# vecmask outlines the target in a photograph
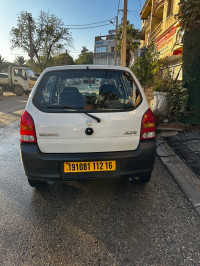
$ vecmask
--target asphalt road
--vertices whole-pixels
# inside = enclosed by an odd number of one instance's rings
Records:
[[[3,94],[4,95],[0,97],[0,127],[8,126],[11,123],[19,119],[25,107],[28,97],[27,95],[19,96],[17,96],[12,93],[8,92],[4,92]]]
[[[113,180],[101,180],[78,182],[50,182],[48,186],[40,190],[31,189],[28,184],[21,163],[19,153],[19,118],[11,124],[0,128],[0,256],[0,265],[14,266],[19,265],[122,265],[200,265],[200,219],[172,177],[157,157],[151,182],[145,186],[136,186],[127,181]]]

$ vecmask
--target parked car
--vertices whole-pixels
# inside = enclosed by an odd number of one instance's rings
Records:
[[[20,126],[21,156],[25,172],[30,186],[37,187],[49,180],[63,181],[102,178],[128,178],[142,184],[149,182],[155,159],[155,127],[154,118],[140,84],[132,72],[127,67],[103,66],[76,66],[50,67],[42,73],[29,98],[25,111],[22,116]],[[91,78],[104,80],[105,84],[93,88],[92,92],[85,80],[90,80]],[[69,86],[65,84],[71,79],[80,79],[80,84]]]

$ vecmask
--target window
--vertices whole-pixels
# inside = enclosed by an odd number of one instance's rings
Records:
[[[96,47],[96,53],[106,53],[107,51],[107,47]]]
[[[14,71],[14,76],[18,76],[24,79],[25,81],[27,78],[25,69],[21,69],[15,68]]]
[[[33,99],[34,105],[44,112],[70,112],[74,111],[83,112],[89,110],[96,112],[117,111],[124,111],[122,110],[130,111],[137,107],[141,101],[140,93],[132,76],[127,71],[109,70],[84,70],[80,69],[77,70],[50,71],[44,76],[38,87]]]

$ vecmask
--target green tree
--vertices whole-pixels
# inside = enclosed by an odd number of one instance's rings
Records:
[[[20,56],[16,57],[16,58],[14,63],[18,66],[25,66],[26,65],[26,61],[24,57],[23,56]]]
[[[6,71],[7,69],[7,63],[5,59],[0,55],[0,72]]]
[[[145,56],[138,57],[136,61],[132,67],[131,68],[131,69],[134,73],[140,82],[143,87],[145,87],[152,86],[152,85],[154,81],[154,75],[156,70],[158,71],[159,66],[158,61],[158,54],[155,48],[155,46],[153,43],[149,48]]]
[[[180,19],[182,31],[184,29],[183,42],[183,79],[184,85],[188,90],[189,97],[188,100],[188,111],[190,114],[185,122],[195,124],[200,124],[200,80],[199,76],[200,70],[200,41],[199,43],[200,37],[200,0],[180,0],[180,10],[178,16],[179,21]]]
[[[11,49],[20,48],[24,51],[30,54],[30,31],[31,33],[31,41],[33,53],[40,68],[42,70],[47,67],[50,58],[54,56],[59,51],[63,51],[66,47],[70,45],[72,39],[71,35],[61,19],[56,17],[55,15],[51,15],[48,13],[41,11],[37,19],[32,18],[32,14],[25,11],[21,11],[18,16],[17,26],[12,28],[11,33]]]
[[[182,29],[184,29],[188,30],[196,26],[199,26],[200,24],[200,1],[198,0],[180,0],[179,4],[180,6],[180,10],[177,16],[179,17],[177,18],[181,21],[181,25]]]
[[[55,66],[68,65],[73,65],[74,63],[73,59],[67,52],[65,53],[59,54],[53,57],[50,57],[47,64],[47,67]],[[35,60],[34,65],[35,74],[36,73],[40,73],[42,72],[38,63]],[[42,65],[45,60],[46,60],[45,57],[40,57],[40,62],[42,62]],[[27,60],[27,66],[30,67],[30,60]]]
[[[140,37],[141,33],[139,29],[135,29],[133,24],[129,24],[131,23],[128,21],[127,22],[127,38],[126,43],[127,41],[126,50],[126,65],[128,66],[131,59],[131,55],[134,54],[139,47],[140,43]],[[118,42],[118,50],[120,54],[122,43],[122,37],[121,39],[122,33],[122,24],[120,24],[119,27],[117,36]]]
[[[69,55],[67,51],[65,52],[67,53],[63,53],[58,55],[53,58],[52,58],[54,65],[73,65],[74,63],[74,62],[73,58]]]
[[[93,54],[94,56],[93,52],[89,51],[86,47],[87,46],[83,46],[82,49],[82,50],[78,57],[75,61],[76,64],[93,64]]]

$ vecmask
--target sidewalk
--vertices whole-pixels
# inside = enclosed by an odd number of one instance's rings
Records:
[[[200,132],[182,132],[182,129],[178,128],[169,128],[169,126],[167,131],[165,128],[161,130],[157,137],[157,153],[160,158],[168,169],[195,209],[200,216]]]

